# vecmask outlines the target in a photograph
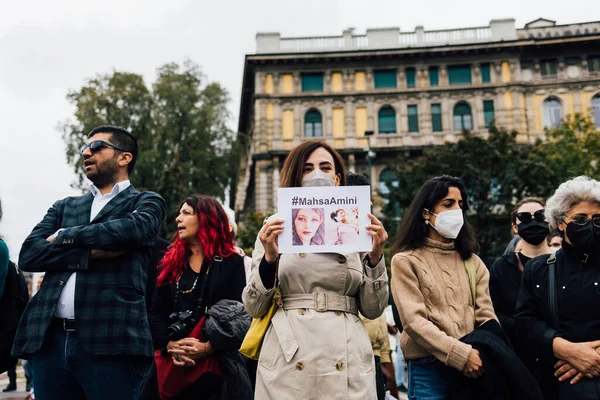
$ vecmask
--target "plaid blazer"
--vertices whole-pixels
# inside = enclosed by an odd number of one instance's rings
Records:
[[[92,193],[77,197],[70,197],[56,202],[23,243],[19,259],[20,268],[29,272],[45,272],[45,277],[40,290],[29,303],[19,324],[12,351],[13,355],[24,358],[40,349],[50,323],[55,314],[60,295],[71,274],[77,272],[75,295],[76,328],[79,340],[85,350],[96,355],[115,355],[119,354],[152,356],[153,352],[151,337],[145,302],[145,293],[147,276],[146,267],[152,254],[153,246],[165,212],[165,202],[158,194],[151,192],[138,192],[131,185],[112,199],[90,223],[90,215],[93,198]],[[124,253],[113,258],[97,259],[91,257],[92,248]],[[59,228],[64,228],[53,243],[46,241],[47,237],[55,233]]]

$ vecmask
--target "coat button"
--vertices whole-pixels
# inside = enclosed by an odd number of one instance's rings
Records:
[[[304,315],[305,314],[305,310],[301,308],[299,310],[298,308],[298,312],[300,315]]]
[[[344,369],[344,363],[340,361],[341,362],[336,363],[336,369],[339,371],[343,371]]]
[[[340,316],[342,313],[340,311],[336,311],[333,313],[337,316]]]
[[[61,286],[64,285],[64,281],[62,280],[61,280],[57,283]]]
[[[305,369],[304,368],[304,364],[301,362],[297,362],[296,365],[296,369],[301,370]]]
[[[343,256],[339,256],[338,259],[338,263],[342,264],[346,262],[346,258]]]
[[[299,253],[299,256],[302,257],[306,257],[307,254],[305,253]]]

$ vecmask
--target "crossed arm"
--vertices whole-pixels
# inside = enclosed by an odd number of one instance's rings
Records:
[[[93,224],[69,227],[60,232],[54,240],[53,235],[61,228],[60,223],[65,206],[64,201],[58,201],[50,208],[44,218],[33,230],[23,244],[19,259],[21,268],[27,272],[68,271],[88,270],[90,257],[102,258],[111,252],[126,252],[136,248],[152,245],[159,230],[165,210],[164,200],[158,195],[146,192],[136,206],[136,211],[120,218]]]

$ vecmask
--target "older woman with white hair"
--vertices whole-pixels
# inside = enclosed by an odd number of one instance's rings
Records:
[[[530,260],[525,267],[516,311],[517,331],[518,340],[530,347],[538,357],[538,377],[545,399],[600,399],[600,181],[581,176],[562,183],[547,203],[545,212],[551,227],[561,234],[564,239],[562,249],[551,255],[543,255]]]

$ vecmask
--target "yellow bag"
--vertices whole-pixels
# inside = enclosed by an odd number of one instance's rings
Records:
[[[282,307],[283,304],[279,290],[275,288],[273,296],[273,301],[270,308],[264,316],[260,318],[253,318],[251,325],[246,335],[240,348],[240,353],[246,357],[258,361],[263,341],[272,319],[278,307]]]
[[[466,271],[468,276],[469,283],[473,304],[474,310],[476,307],[476,270],[475,263],[472,257],[464,262]]]

